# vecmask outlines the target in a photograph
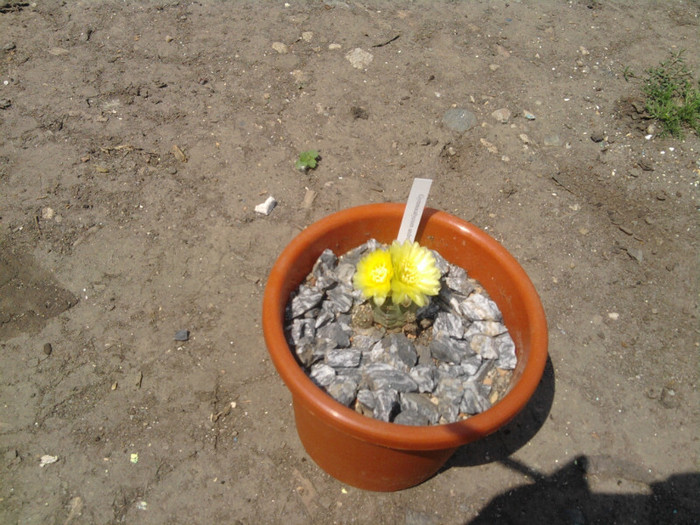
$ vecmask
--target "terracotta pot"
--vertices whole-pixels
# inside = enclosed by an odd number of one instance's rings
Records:
[[[284,249],[272,269],[266,286],[263,303],[263,328],[266,344],[274,365],[291,392],[298,434],[307,452],[318,465],[335,478],[352,486],[375,491],[394,491],[418,484],[436,473],[458,447],[486,436],[506,424],[525,406],[537,387],[543,372],[547,355],[547,326],[541,302],[528,276],[512,256],[486,233],[469,223],[438,210],[426,209],[416,239],[422,245],[436,250],[449,261],[467,270],[468,274],[479,281],[499,307],[516,346],[518,362],[510,392],[490,409],[469,419],[452,424],[416,427],[384,422],[361,415],[334,400],[309,379],[286,342],[283,325],[285,308],[291,292],[307,277],[319,255],[327,248],[340,255],[372,238],[389,244],[397,234],[404,210],[404,204],[376,204],[352,208],[331,215],[313,224],[302,232]]]

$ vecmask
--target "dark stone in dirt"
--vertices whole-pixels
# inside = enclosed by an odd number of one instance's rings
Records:
[[[368,119],[368,114],[367,110],[361,107],[355,106],[354,105],[351,109],[351,113],[353,118],[356,119],[364,119],[364,120]]]
[[[668,409],[678,408],[680,404],[680,401],[674,389],[664,387],[661,392],[659,400],[662,405],[663,406]]]
[[[646,159],[640,159],[637,164],[644,171],[654,171],[654,167],[651,161]]]
[[[604,139],[604,134],[599,132],[593,132],[590,137],[593,142],[598,143],[603,141]]]
[[[12,103],[10,99],[0,99],[0,109],[7,109],[11,107]]]
[[[46,356],[50,356],[52,352],[52,347],[51,343],[45,343],[43,347],[43,352]]]
[[[180,330],[175,333],[174,340],[177,341],[188,341],[190,333],[189,330]]]

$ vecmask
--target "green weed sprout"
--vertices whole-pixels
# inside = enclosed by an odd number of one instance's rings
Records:
[[[295,166],[298,170],[305,171],[316,168],[319,157],[319,152],[316,150],[309,150],[300,153],[298,158],[295,163]]]
[[[646,97],[646,109],[650,116],[661,122],[664,128],[664,133],[679,138],[683,138],[683,129],[686,125],[700,135],[700,90],[694,86],[694,80],[684,61],[682,50],[672,54],[670,59],[661,63],[658,67],[650,68],[645,71],[647,75],[643,82],[642,90]]]

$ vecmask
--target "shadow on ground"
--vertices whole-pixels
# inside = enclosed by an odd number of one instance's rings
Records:
[[[666,524],[683,525],[700,523],[700,472],[674,475],[662,482],[650,484],[651,494],[622,494],[591,493],[586,479],[588,464],[587,456],[580,456],[550,476],[534,474],[535,482],[509,490],[494,498],[469,525],[494,524],[522,524],[543,523],[581,525],[604,524]],[[504,465],[532,474],[530,469],[514,460],[506,459],[501,461]]]

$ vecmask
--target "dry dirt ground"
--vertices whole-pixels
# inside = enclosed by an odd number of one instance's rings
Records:
[[[640,111],[640,82],[623,78],[626,66],[639,74],[682,48],[694,74],[700,73],[700,5],[697,1],[399,2],[340,0],[253,2],[3,0],[0,4],[0,518],[2,524],[209,523],[395,523],[413,525],[488,523],[698,523],[700,484],[698,366],[698,136],[688,132],[684,140],[659,137]],[[267,274],[280,251],[303,227],[332,212],[363,203],[406,200],[412,177],[434,177],[429,204],[484,227],[520,261],[541,295],[549,321],[550,363],[534,400],[513,423],[485,440],[462,448],[442,471],[418,487],[396,493],[371,493],[345,486],[326,475],[307,457],[297,438],[288,393],[267,357],[260,326],[261,302]],[[443,124],[444,113],[455,106],[475,113],[477,126],[461,133]],[[318,169],[304,174],[293,167],[297,153],[312,147],[322,152]],[[358,47],[373,57],[357,69],[345,55]],[[271,194],[279,203],[268,217],[253,210]],[[504,124],[491,114],[500,108],[511,111]],[[190,330],[189,341],[174,341],[175,331]],[[41,466],[45,454],[58,461]]]

